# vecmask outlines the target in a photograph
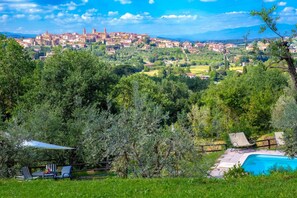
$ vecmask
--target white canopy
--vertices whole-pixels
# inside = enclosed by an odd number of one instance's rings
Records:
[[[21,143],[23,144],[20,144],[25,147],[31,147],[43,149],[55,149],[62,150],[73,149],[75,148],[61,146],[47,143],[37,141],[33,140],[29,141],[25,141]]]

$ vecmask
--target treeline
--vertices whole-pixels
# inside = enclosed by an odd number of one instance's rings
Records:
[[[127,65],[113,65],[86,51],[78,51],[56,48],[52,57],[47,58],[44,62],[31,60],[23,48],[18,45],[15,40],[0,36],[0,129],[2,130],[0,155],[5,156],[1,162],[0,176],[9,176],[14,174],[15,167],[25,164],[29,165],[39,160],[50,159],[55,159],[57,163],[75,163],[82,162],[91,167],[97,166],[101,160],[112,159],[112,168],[119,175],[125,177],[132,175],[139,177],[174,176],[192,176],[203,173],[199,172],[201,166],[198,153],[195,146],[195,142],[200,139],[224,139],[226,135],[231,132],[242,131],[255,136],[269,132],[273,129],[271,122],[272,108],[288,86],[288,77],[280,71],[275,69],[269,69],[263,64],[248,67],[244,74],[229,71],[227,77],[218,84],[197,78],[191,78],[181,75],[162,75],[154,77],[146,76],[133,66]],[[19,145],[22,141],[32,139],[77,148],[73,153],[52,151],[25,150]]]

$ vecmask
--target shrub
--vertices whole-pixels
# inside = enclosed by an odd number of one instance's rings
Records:
[[[275,165],[269,169],[270,174],[277,173],[282,173],[291,172],[294,170],[289,166],[279,166]]]
[[[240,164],[240,163],[237,165],[235,165],[226,172],[224,172],[224,179],[228,180],[229,179],[241,178],[246,176],[250,174],[246,172],[245,171]]]

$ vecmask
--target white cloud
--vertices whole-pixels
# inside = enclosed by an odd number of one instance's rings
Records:
[[[77,27],[84,24],[85,23],[90,23],[96,20],[98,20],[97,9],[93,8],[88,10],[85,13],[81,14],[76,14],[70,13],[66,11],[62,11],[55,15],[52,14],[47,16],[48,19],[52,19],[56,24],[64,28],[75,27],[73,26]]]
[[[132,0],[115,0],[116,2],[120,2],[122,4],[131,4],[132,2]]]
[[[277,0],[264,0],[264,2],[275,2]]]
[[[3,11],[4,10],[3,6],[0,5],[0,11]]]
[[[87,12],[92,13],[94,13],[98,11],[97,9],[93,8],[92,9],[88,9]]]
[[[0,22],[6,22],[8,19],[8,15],[4,15],[0,16]]]
[[[88,3],[88,0],[82,0],[83,3]]]
[[[13,17],[18,18],[24,18],[25,16],[25,14],[17,14]]]
[[[140,14],[132,14],[128,12],[118,18],[109,19],[102,22],[112,25],[116,25],[133,24],[138,24],[142,22],[148,23],[152,19],[153,19],[148,12],[147,12]]]
[[[108,14],[108,16],[115,16],[119,14],[119,12],[117,11],[109,11]]]
[[[28,13],[32,14],[46,12],[46,11],[42,9],[42,7],[37,4],[29,2],[23,1],[22,2],[12,1],[11,3],[7,4],[6,5],[6,6],[10,11],[15,12],[15,11],[23,13]]]
[[[46,14],[45,19],[54,19],[55,17],[55,15],[53,14],[49,15],[47,15]]]
[[[38,15],[32,15],[32,14],[28,16],[28,19],[31,20],[39,20],[42,18]]]
[[[86,21],[92,21],[93,20],[93,16],[89,13],[86,13],[82,15],[81,18]]]
[[[120,17],[120,19],[125,20],[140,20],[144,18],[144,17],[138,14],[136,15],[134,15],[130,13],[127,13],[125,14]]]
[[[67,7],[69,11],[75,10],[76,9],[78,5],[72,1],[66,4],[61,5],[63,6],[66,6]]]
[[[293,7],[285,7],[282,11],[282,13],[287,14],[292,14],[296,12],[296,9]]]
[[[83,20],[81,16],[77,14],[64,13],[60,12],[57,16],[59,16],[53,19],[57,24],[62,26],[65,27],[65,25],[69,25],[76,24],[83,22]],[[85,17],[87,17],[86,15]]]
[[[297,18],[297,9],[296,9],[293,7],[286,7],[280,12],[279,16],[280,14],[280,22],[287,24],[296,24]]]
[[[198,16],[196,15],[164,15],[160,17],[162,18],[160,19],[181,19],[186,20],[184,19],[196,20]]]
[[[19,2],[23,2],[25,0],[4,0],[4,2],[12,3]]]
[[[35,8],[31,8],[26,11],[29,13],[38,13],[44,11],[41,9]]]
[[[244,11],[234,11],[230,12],[226,12],[225,14],[230,15],[243,14],[248,14],[248,12]]]
[[[91,9],[90,9],[85,12],[87,13],[85,13],[80,17],[85,21],[90,22],[95,19],[96,15],[95,17],[95,13],[97,12],[97,9],[93,9],[95,8]]]
[[[214,2],[218,0],[216,0],[199,0],[202,2]]]
[[[288,3],[286,2],[280,2],[279,1],[278,6],[284,6]]]
[[[149,4],[154,4],[156,2],[153,0],[149,0]]]
[[[9,4],[8,7],[12,9],[21,10],[27,10],[31,8],[35,8],[39,6],[38,5],[34,3],[12,3],[14,4]]]
[[[64,13],[63,12],[59,12],[57,15],[57,17],[63,17],[64,15]]]

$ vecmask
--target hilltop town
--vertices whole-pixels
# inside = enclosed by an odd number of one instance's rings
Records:
[[[46,46],[54,47],[55,46],[70,47],[78,49],[83,48],[90,44],[95,43],[100,43],[105,45],[108,54],[114,54],[117,49],[135,46],[139,47],[144,50],[148,50],[152,47],[161,48],[171,48],[180,47],[184,49],[189,51],[189,53],[197,53],[199,48],[204,48],[207,44],[208,49],[217,52],[223,52],[225,49],[237,47],[237,45],[230,43],[226,44],[220,43],[207,43],[197,42],[193,43],[186,41],[187,42],[174,41],[166,39],[156,38],[151,38],[146,34],[127,33],[121,32],[114,32],[108,33],[105,27],[103,32],[99,32],[98,33],[96,29],[92,29],[92,33],[88,33],[84,27],[82,34],[76,33],[50,34],[48,31],[40,35],[36,36],[36,38],[16,39],[23,47]]]

